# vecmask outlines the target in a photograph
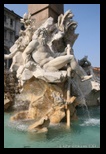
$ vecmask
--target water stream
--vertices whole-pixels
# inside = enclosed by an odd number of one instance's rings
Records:
[[[85,103],[83,107],[82,105],[83,111],[84,113],[85,111],[88,117],[88,119],[92,118],[90,116],[90,112],[86,103]]]
[[[78,108],[77,110],[78,120],[76,121],[71,122],[71,128],[67,130],[66,123],[61,123],[57,125],[53,125],[49,127],[49,131],[45,134],[44,133],[42,134],[31,133],[27,132],[27,130],[29,122],[21,122],[15,123],[17,122],[11,123],[9,120],[9,119],[12,114],[13,113],[5,113],[4,116],[4,148],[100,148],[100,107],[90,107],[88,111],[89,111],[89,115],[87,111],[83,112],[85,111],[81,108]]]

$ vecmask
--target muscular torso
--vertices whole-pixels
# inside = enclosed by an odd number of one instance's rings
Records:
[[[54,59],[53,54],[50,50],[49,46],[47,45],[41,45],[37,47],[37,49],[32,52],[32,57],[36,63],[37,62],[40,66],[42,66],[46,63],[53,59]]]

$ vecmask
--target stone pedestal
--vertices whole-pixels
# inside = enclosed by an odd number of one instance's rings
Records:
[[[31,13],[32,17],[32,19],[36,19],[35,20],[36,25],[40,26],[47,18],[52,17],[54,18],[54,22],[58,22],[57,21],[59,15],[64,13],[64,11],[63,4],[28,4],[28,13]]]

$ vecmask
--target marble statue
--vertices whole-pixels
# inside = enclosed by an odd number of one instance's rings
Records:
[[[18,49],[14,50],[15,51],[9,54],[4,54],[4,60],[9,59],[10,59],[16,54],[17,50]]]
[[[15,70],[16,71],[20,73],[17,73],[17,77],[21,79],[19,80],[25,80],[21,78],[21,74],[24,73],[24,79],[25,77],[25,72],[27,67],[27,74],[30,74],[30,77],[34,75],[36,71],[35,72],[34,67],[38,68],[40,65],[40,70],[44,71],[43,72],[43,76],[44,76],[44,72],[58,72],[62,70],[66,71],[67,62],[68,63],[70,63],[71,69],[76,72],[81,79],[81,81],[84,81],[89,79],[92,78],[92,75],[85,75],[81,70],[77,61],[76,60],[74,55],[72,51],[72,47],[74,42],[78,35],[75,34],[74,31],[77,25],[77,23],[72,20],[73,15],[72,13],[69,9],[64,15],[60,15],[58,18],[58,23],[54,24],[52,19],[51,18],[45,22],[43,26],[42,26],[37,30],[34,31],[34,27],[32,23],[31,16],[30,14],[26,14],[26,12],[23,16],[23,19],[21,19],[21,23],[23,23],[25,28],[25,30],[20,30],[20,35],[18,39],[10,49],[11,54],[7,55],[4,55],[4,58],[9,57],[7,58],[12,58],[13,56],[13,62],[10,68],[11,71]],[[67,56],[67,51],[69,47],[72,54],[68,55]],[[61,43],[62,45],[63,46],[59,48],[56,44],[56,41],[58,45],[58,40],[60,45]],[[67,32],[68,32],[72,33],[70,38]],[[63,38],[65,42],[64,44],[63,42]],[[85,59],[87,60],[86,56]],[[17,64],[17,66],[14,65]],[[60,50],[62,51],[57,51]]]
[[[23,16],[23,19],[21,19],[21,23],[23,23],[26,29],[24,30],[20,30],[19,34],[19,38],[15,41],[14,45],[10,48],[10,52],[12,52],[8,55],[5,54],[4,57],[4,59],[8,59],[13,58],[13,62],[10,68],[11,71],[15,70],[15,72],[22,63],[23,65],[23,59],[19,57],[22,57],[22,55],[21,55],[24,50],[30,42],[32,39],[33,32],[34,28],[33,23],[31,19],[31,15],[29,13],[27,16],[26,12]],[[18,68],[17,65],[14,69],[13,67],[16,65],[14,64],[18,65],[16,64],[19,63]]]
[[[91,62],[87,60],[88,56],[84,56],[81,60],[78,60],[78,64],[82,67],[91,66]]]
[[[65,55],[67,54],[66,50],[60,54],[58,55],[55,54],[57,53],[52,53],[48,45],[47,44],[47,32],[44,28],[43,30],[40,30],[38,36],[38,40],[35,40],[31,41],[24,51],[22,55],[23,55],[24,62],[27,63],[31,58],[31,54],[32,52],[32,57],[35,63],[39,64],[41,68],[42,67],[45,71],[58,71],[68,63],[70,63],[72,70],[76,70],[76,71],[79,75],[80,76],[82,81],[86,80],[91,78],[93,76],[83,76],[83,75],[79,68],[78,64],[75,59],[73,55]],[[63,36],[63,33],[56,38],[58,39]],[[66,49],[70,48],[70,45],[67,45]]]

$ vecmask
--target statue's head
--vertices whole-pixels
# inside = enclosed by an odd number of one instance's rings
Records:
[[[23,16],[23,19],[26,20],[28,19],[28,14],[26,12]]]
[[[38,31],[38,37],[47,37],[47,30],[44,28],[40,29]]]
[[[84,56],[83,60],[84,59],[86,61],[88,57],[89,56]]]
[[[43,43],[43,45],[47,43],[47,38],[48,34],[46,29],[44,28],[40,29],[39,29],[38,33],[38,37],[41,43],[42,45]]]

